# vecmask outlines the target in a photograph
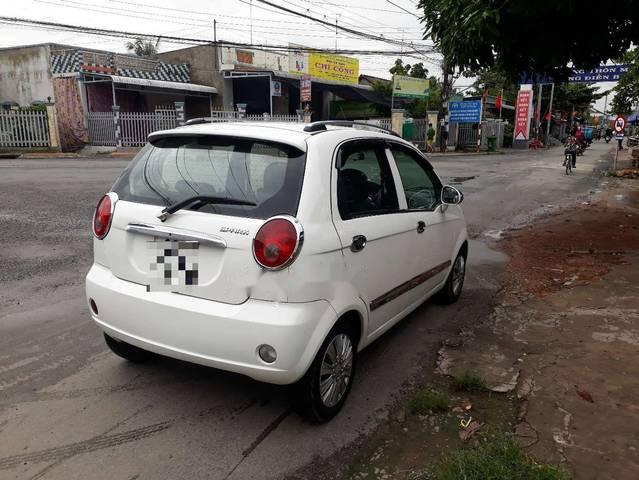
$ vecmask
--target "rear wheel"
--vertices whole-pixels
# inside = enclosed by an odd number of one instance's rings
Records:
[[[465,278],[466,256],[464,252],[460,251],[457,256],[444,286],[437,295],[437,300],[445,304],[451,304],[457,301],[461,294]]]
[[[138,347],[119,340],[114,339],[105,333],[104,337],[107,345],[113,353],[129,361],[136,363],[141,363],[150,359],[152,355],[151,353]]]
[[[328,334],[309,369],[305,375],[294,387],[294,408],[303,417],[314,423],[322,423],[331,419],[340,411],[348,396],[352,385],[356,363],[357,349],[357,337],[347,323],[338,323]]]

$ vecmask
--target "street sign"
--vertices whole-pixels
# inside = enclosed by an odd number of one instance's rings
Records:
[[[481,100],[475,100],[471,101],[452,101],[448,103],[449,123],[479,123],[481,120],[481,116],[482,104]]]
[[[300,101],[303,103],[311,101],[311,78],[305,75],[300,79]]]
[[[616,139],[619,140],[623,140],[624,136],[624,133],[617,133],[616,135]]]
[[[527,140],[529,136],[530,116],[532,97],[532,90],[520,90],[517,95],[516,106],[515,123],[514,136],[515,140]]]
[[[622,115],[618,115],[614,121],[614,128],[617,133],[623,132],[625,128],[626,124],[626,120]]]

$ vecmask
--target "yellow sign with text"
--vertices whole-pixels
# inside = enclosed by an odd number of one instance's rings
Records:
[[[308,71],[309,75],[313,78],[321,79],[350,84],[359,84],[359,63],[358,59],[339,55],[309,52]]]

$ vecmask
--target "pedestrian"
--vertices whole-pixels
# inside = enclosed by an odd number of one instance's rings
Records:
[[[432,154],[433,150],[433,144],[435,133],[436,133],[434,127],[433,129],[432,123],[429,123],[427,133],[427,152]]]
[[[445,153],[447,150],[448,134],[447,123],[443,125],[442,124],[440,131],[440,152]]]

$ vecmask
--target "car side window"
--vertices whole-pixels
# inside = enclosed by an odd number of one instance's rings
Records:
[[[344,146],[340,151],[338,168],[337,187],[338,208],[342,219],[381,214],[399,210],[398,199],[392,174],[388,161],[385,155],[383,145],[369,142],[355,142]]]
[[[391,151],[401,178],[408,209],[413,209],[432,210],[437,206],[440,201],[442,186],[432,169],[424,159],[416,153],[407,148],[396,146],[391,146]]]

